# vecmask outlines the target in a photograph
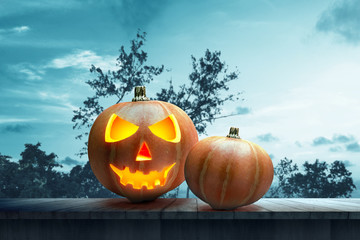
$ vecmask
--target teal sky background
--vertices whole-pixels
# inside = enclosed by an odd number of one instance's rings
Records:
[[[95,77],[88,72],[92,63],[104,70],[116,68],[115,63],[121,45],[129,46],[129,41],[135,37],[138,28],[148,33],[144,50],[149,53],[149,63],[155,65],[164,64],[169,71],[156,79],[147,89],[148,96],[152,97],[172,79],[175,86],[186,83],[191,69],[191,55],[200,58],[207,49],[220,51],[230,70],[238,69],[241,73],[239,79],[231,84],[231,92],[243,91],[243,100],[224,106],[222,114],[242,113],[238,116],[218,120],[207,128],[208,135],[226,135],[230,126],[239,126],[242,138],[258,143],[271,155],[275,166],[284,157],[292,159],[299,164],[317,159],[331,163],[335,160],[343,160],[352,174],[358,189],[352,196],[360,197],[360,31],[360,0],[315,1],[253,0],[222,1],[218,0],[182,1],[156,1],[134,0],[87,1],[1,0],[0,5],[0,153],[19,159],[25,143],[41,143],[43,151],[56,153],[65,170],[69,170],[74,164],[85,163],[88,158],[75,156],[84,143],[74,139],[79,132],[72,130],[72,111],[81,106],[86,97],[94,94],[84,81]],[[113,105],[110,98],[104,105]]]

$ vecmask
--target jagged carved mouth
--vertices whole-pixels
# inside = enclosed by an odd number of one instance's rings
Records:
[[[147,174],[144,174],[142,171],[136,170],[135,173],[130,172],[130,171],[129,167],[126,167],[122,170],[116,167],[112,164],[110,164],[111,169],[118,175],[120,179],[120,183],[124,186],[131,184],[134,189],[141,189],[144,187],[147,189],[153,189],[156,187],[165,185],[167,178],[167,176],[169,172],[175,164],[174,162],[173,164],[167,167],[163,168],[161,172],[155,171],[151,171]]]

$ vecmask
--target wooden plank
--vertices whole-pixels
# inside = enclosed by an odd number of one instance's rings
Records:
[[[296,208],[297,210],[309,212],[318,211],[336,211],[336,209],[328,208],[330,207],[325,207],[320,204],[316,204],[316,202],[312,201],[309,199],[299,199],[298,201],[291,199],[279,199],[275,200],[269,200],[272,201],[276,201],[278,205],[285,206],[292,208]]]
[[[193,198],[189,199],[183,198],[179,199],[176,199],[161,212],[161,219],[196,219],[197,217],[197,200]]]
[[[126,218],[129,219],[160,219],[161,213],[164,209],[170,205],[176,199],[156,199],[156,200],[149,202],[140,203],[132,204],[134,203],[129,203],[126,205],[131,206],[131,211],[126,211]]]
[[[0,197],[0,211],[4,209],[7,210],[17,209],[16,210],[22,209],[26,209],[30,207],[52,202],[61,200],[65,200],[66,201],[68,199],[46,198],[35,198],[37,199],[31,198],[9,198],[1,199]]]
[[[291,198],[289,199],[281,199],[281,202],[284,204],[297,206],[304,209],[306,211],[327,211],[332,212],[343,211],[347,211],[345,210],[349,208],[343,207],[340,206],[332,201],[326,201],[326,199],[303,198]]]
[[[360,202],[354,202],[345,200],[339,201],[333,199],[325,198],[318,201],[327,205],[325,206],[329,206],[329,207],[338,209],[342,211],[356,212],[360,211]]]
[[[259,200],[257,204],[271,212],[267,218],[268,219],[308,219],[310,214],[299,207],[286,205],[282,204],[281,199],[273,198],[265,198],[267,199],[263,199]]]
[[[266,219],[271,218],[271,214],[269,210],[261,206],[261,201],[258,201],[252,204],[236,208],[235,210],[234,208],[234,219]]]
[[[265,199],[261,199],[255,203],[257,204],[257,205],[272,212],[299,212],[303,211],[303,209],[298,207],[299,206],[291,206],[283,204],[282,200],[281,199],[273,198],[267,198]]]
[[[45,208],[48,204],[51,208],[55,203],[61,201],[67,201],[67,199],[45,198],[41,199],[15,199],[12,201],[8,199],[6,200],[2,199],[0,203],[0,219],[8,219],[31,218],[52,218],[51,214],[49,214],[50,210]]]
[[[331,198],[331,200],[336,201],[343,202],[341,201],[347,202],[360,203],[360,198]]]
[[[197,199],[197,205],[198,219],[234,219],[234,213],[233,211],[225,210],[215,210],[211,208],[211,206],[199,199]]]
[[[304,211],[310,212],[310,214],[309,219],[348,219],[349,215],[347,211],[342,211],[341,208],[326,203],[321,201],[321,199],[289,199],[286,201],[282,201],[285,203],[283,204],[292,205],[296,205],[304,209]]]
[[[198,199],[160,199],[150,202],[134,204],[123,198],[107,199],[47,199],[0,199],[0,219],[360,219],[360,199],[277,199],[271,198],[261,199],[253,204],[245,206],[229,211],[222,211],[214,210],[206,203]]]

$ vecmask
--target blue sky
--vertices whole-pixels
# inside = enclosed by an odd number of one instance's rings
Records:
[[[76,163],[86,163],[86,157],[80,158],[75,155],[82,146],[82,142],[74,139],[79,132],[72,130],[72,111],[82,105],[83,100],[93,92],[84,82],[93,77],[89,72],[89,67],[93,64],[105,70],[115,68],[115,60],[121,45],[127,46],[139,27],[148,34],[145,50],[149,53],[149,63],[156,65],[164,64],[170,71],[157,78],[148,88],[148,96],[153,96],[172,79],[176,86],[186,82],[191,69],[191,55],[201,57],[207,48],[219,51],[231,70],[237,68],[241,73],[239,79],[231,84],[233,91],[244,91],[242,96],[246,100],[224,106],[223,114],[238,112],[239,116],[218,120],[207,129],[208,135],[226,135],[230,126],[239,126],[241,137],[260,144],[272,157],[275,165],[281,158],[287,157],[300,164],[317,159],[329,162],[336,160],[345,160],[360,190],[360,80],[360,0],[314,1],[257,0],[223,1],[218,0],[200,1],[143,1],[139,0],[107,1],[91,1],[1,0],[0,5],[0,153],[19,159],[25,143],[41,142],[43,150],[58,154],[58,160],[64,163],[64,170],[69,169]],[[104,105],[112,105],[109,99]]]

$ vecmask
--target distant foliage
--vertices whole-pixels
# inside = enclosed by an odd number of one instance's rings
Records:
[[[88,163],[84,166],[75,166],[70,173],[60,173],[53,168],[62,166],[56,160],[55,153],[47,154],[40,149],[41,143],[36,144],[25,144],[25,149],[21,154],[21,159],[17,162],[11,161],[11,157],[0,154],[0,197],[17,198],[56,198],[71,197],[75,198],[82,197],[115,197],[117,196],[104,188],[97,180],[92,172]]]
[[[25,144],[25,149],[21,154],[21,159],[18,161],[12,161],[11,157],[0,154],[0,198],[69,198],[115,198],[119,196],[104,188],[96,178],[91,169],[89,162],[82,166],[78,165],[73,167],[69,173],[63,173],[56,170],[55,167],[62,167],[57,161],[54,153],[47,154],[40,149],[41,143],[35,144]],[[347,169],[342,161],[335,161],[330,164],[316,160],[314,163],[304,162],[302,172],[290,159],[284,158],[280,162],[275,168],[275,180],[265,197],[277,197],[290,198],[294,197],[315,198],[324,198],[351,197],[352,191],[356,188],[351,177],[351,172]],[[179,194],[179,187],[161,196],[164,198],[177,198]]]
[[[297,164],[293,164],[292,160],[285,158],[279,161],[281,162],[275,167],[275,182],[265,197],[282,197],[289,198],[293,197],[312,198],[333,198],[344,197],[349,198],[356,187],[353,182],[352,173],[347,169],[342,161],[335,161],[329,165],[325,162],[320,162],[317,158],[313,164],[306,161],[303,165],[303,171],[300,171]]]

